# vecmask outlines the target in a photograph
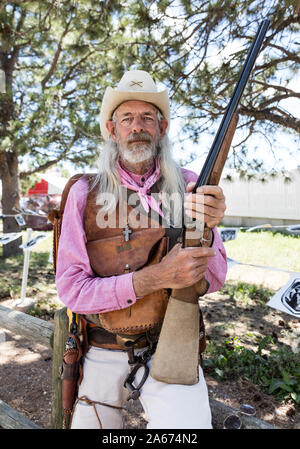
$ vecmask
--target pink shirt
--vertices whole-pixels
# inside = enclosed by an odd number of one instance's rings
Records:
[[[84,229],[83,220],[88,190],[88,185],[85,179],[79,179],[72,187],[69,192],[64,213],[57,257],[56,282],[57,291],[62,302],[73,312],[83,314],[101,313],[121,309],[133,304],[138,300],[134,291],[132,278],[133,273],[126,274],[104,278],[96,277],[91,267],[86,249],[86,237]],[[210,285],[208,293],[219,290],[224,285],[227,269],[227,261],[224,247],[216,228],[214,228],[214,240],[213,247],[216,252],[216,256],[210,258],[206,274],[206,278]],[[182,168],[183,175],[186,182],[196,181],[198,176],[194,173]],[[151,175],[150,171],[139,178],[145,178]],[[135,182],[139,181],[138,177],[134,175]]]

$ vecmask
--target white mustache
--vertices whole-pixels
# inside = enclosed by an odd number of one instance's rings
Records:
[[[137,141],[144,141],[148,143],[152,143],[153,141],[152,137],[145,133],[141,132],[142,133],[133,134],[129,135],[126,140],[127,143],[129,143]]]

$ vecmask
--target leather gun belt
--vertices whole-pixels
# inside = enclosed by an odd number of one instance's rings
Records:
[[[149,341],[153,342],[153,343],[158,341],[160,331],[160,327],[140,334],[129,335],[123,334],[115,334],[106,330],[100,326],[89,321],[82,315],[80,317],[80,324],[84,347],[86,353],[89,346],[93,346],[105,349],[120,350],[125,350],[125,342],[138,340],[134,347],[138,349],[149,346]],[[200,335],[199,333],[200,346],[199,350],[200,354],[204,351],[206,346],[205,329],[202,313],[200,309]]]
[[[82,332],[85,349],[87,350],[89,346],[94,346],[99,348],[117,350],[125,350],[125,343],[129,341],[134,341],[138,340],[134,347],[138,349],[148,347],[150,338],[152,342],[157,342],[159,335],[159,329],[149,331],[145,333],[131,335],[119,334],[115,334],[108,331],[96,324],[92,323],[88,321],[81,315],[81,332]]]

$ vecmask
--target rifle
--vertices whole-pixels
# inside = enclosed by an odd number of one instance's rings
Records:
[[[181,289],[173,289],[169,300],[151,370],[150,375],[155,379],[163,382],[190,385],[197,383],[199,378],[198,368],[199,364],[199,331],[200,311],[198,302],[199,296],[203,296],[208,289],[208,282],[203,278],[195,285]],[[268,19],[261,22],[241,72],[237,83],[218,130],[201,172],[193,189],[193,194],[200,185],[218,185],[223,170],[238,121],[237,109],[242,95],[260,50],[270,23]],[[205,228],[203,223],[201,229],[197,228],[188,231],[183,223],[182,242],[182,247],[199,246]]]

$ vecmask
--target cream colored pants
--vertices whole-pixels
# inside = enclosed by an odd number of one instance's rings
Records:
[[[207,388],[201,367],[199,367],[199,383],[190,386],[164,383],[155,380],[149,375],[141,390],[140,400],[148,422],[147,429],[211,429],[211,416]],[[118,406],[123,406],[126,402],[128,395],[127,389],[123,387],[124,381],[129,372],[128,358],[126,352],[91,347],[86,355],[83,368],[83,380],[79,388],[78,397],[85,396],[91,400]],[[79,400],[75,408],[71,429],[100,429],[99,422],[93,406]],[[103,429],[123,429],[122,411],[101,405],[95,405]],[[136,374],[136,386],[140,381],[144,370],[142,367]],[[151,359],[147,364],[151,369]]]

